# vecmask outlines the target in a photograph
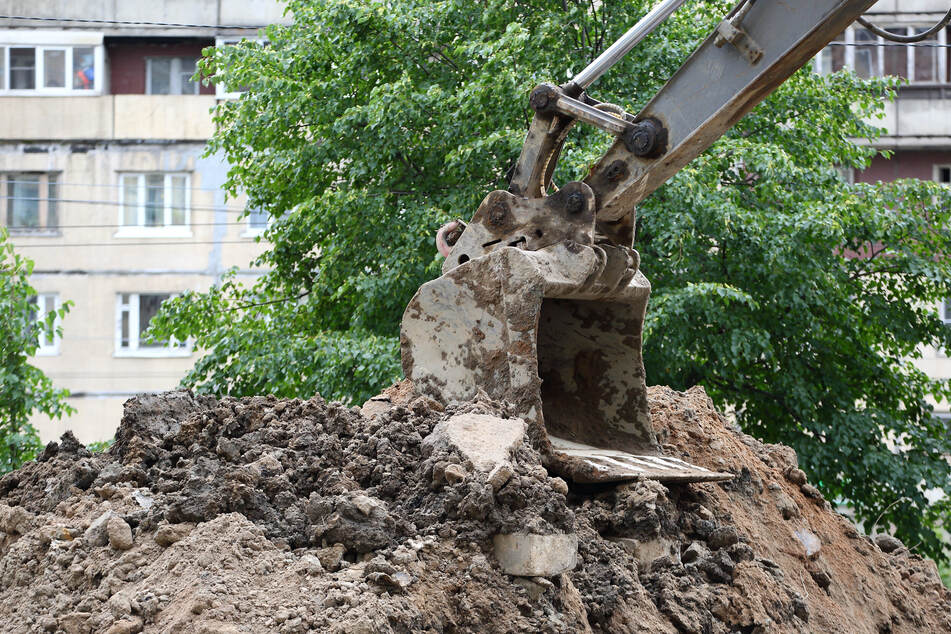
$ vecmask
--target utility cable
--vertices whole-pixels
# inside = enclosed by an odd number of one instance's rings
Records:
[[[203,241],[157,241],[125,242],[118,238],[113,242],[85,243],[60,243],[38,244],[19,244],[15,245],[16,250],[27,248],[56,248],[63,249],[73,247],[116,247],[139,246],[183,246],[206,245],[235,244],[242,244],[251,245],[256,243],[253,239],[237,240]]]
[[[67,22],[135,26],[149,26],[183,28],[218,29],[258,30],[266,28],[270,25],[219,25],[139,21],[108,20],[102,19],[70,18],[8,15],[0,15],[0,19],[58,22]]]
[[[856,19],[857,22],[876,35],[895,42],[906,43],[919,42],[935,34],[951,22],[951,9],[950,9],[940,21],[928,30],[918,34],[906,36],[895,34],[880,28],[876,26],[861,16]]]

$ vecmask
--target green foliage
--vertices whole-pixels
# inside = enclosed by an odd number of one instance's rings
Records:
[[[506,186],[505,174],[517,158],[530,117],[527,94],[540,81],[564,82],[645,13],[650,2],[523,1],[291,0],[294,25],[268,28],[268,47],[247,44],[214,52],[201,70],[250,89],[240,100],[221,104],[210,152],[222,152],[232,165],[228,186],[276,217],[266,236],[273,246],[256,263],[271,270],[255,283],[244,287],[233,272],[208,293],[188,293],[166,304],[153,329],[159,336],[192,337],[205,353],[184,383],[220,393],[365,398],[398,375],[397,338],[401,312],[419,284],[439,274],[432,233],[450,217],[468,218],[488,191]],[[948,485],[950,440],[926,402],[926,395],[949,396],[949,383],[931,380],[911,364],[923,345],[951,346],[951,333],[940,323],[931,304],[951,293],[948,191],[917,181],[849,185],[832,166],[862,169],[875,152],[851,139],[873,139],[880,131],[862,121],[879,116],[893,86],[888,80],[864,81],[844,72],[823,78],[802,70],[639,209],[637,247],[654,289],[646,326],[645,355],[649,380],[682,388],[702,383],[719,405],[733,405],[748,432],[796,447],[804,467],[830,497],[850,499],[860,520],[883,516],[905,541],[938,558],[942,550],[934,529],[948,504],[927,506],[924,490]],[[637,112],[725,13],[726,2],[696,2],[670,19],[594,87],[595,96]],[[587,126],[577,126],[555,175],[557,183],[581,178],[611,140]]]
[[[66,301],[57,312],[48,314],[44,320],[36,320],[35,291],[28,282],[33,268],[33,261],[14,252],[5,228],[0,227],[0,474],[15,469],[25,461],[32,459],[42,447],[36,430],[28,421],[32,413],[39,412],[55,418],[74,411],[66,402],[68,391],[54,388],[50,379],[40,370],[29,363],[29,357],[35,354],[42,337],[57,331],[56,319],[64,317],[72,304]]]
[[[95,441],[86,445],[87,448],[90,452],[95,453],[103,452],[107,450],[114,444],[115,440],[114,438],[112,438],[102,441]]]

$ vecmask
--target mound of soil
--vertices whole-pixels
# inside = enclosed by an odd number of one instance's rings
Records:
[[[402,384],[360,410],[316,399],[211,398],[180,391],[129,400],[113,448],[93,456],[69,434],[48,446],[38,460],[0,479],[0,617],[3,632],[453,632],[951,632],[951,593],[942,586],[934,564],[911,553],[895,540],[871,540],[831,509],[797,467],[795,452],[783,446],[765,445],[730,427],[700,388],[681,393],[657,386],[649,391],[653,422],[668,454],[736,476],[729,482],[664,486],[652,481],[610,486],[575,486],[550,476],[526,439],[511,454],[511,475],[486,474],[452,446],[424,441],[438,423],[462,412],[507,416],[505,405],[478,402],[448,411]],[[575,533],[579,538],[577,566],[551,578],[506,576],[493,554],[492,536],[500,532]]]

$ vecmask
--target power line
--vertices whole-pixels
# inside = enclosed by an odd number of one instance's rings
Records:
[[[827,44],[827,46],[869,47],[890,47],[913,48],[951,48],[951,44],[945,44],[938,42],[927,42],[923,43],[907,44],[891,42],[879,42],[875,41],[859,42],[838,42],[834,41]]]
[[[116,247],[139,246],[182,246],[205,245],[234,244],[256,244],[251,238],[243,240],[199,241],[154,241],[132,242],[116,241],[118,242],[80,243],[29,244],[19,244],[15,245],[17,250],[24,248],[57,248],[64,249],[72,247]]]
[[[0,200],[42,201],[59,203],[110,206],[126,206],[124,202],[118,201],[99,200],[89,199],[79,199],[34,197],[12,196],[0,196]],[[206,211],[232,213],[242,214],[254,210],[231,208],[233,207],[214,206],[190,205],[183,209],[194,211]],[[141,205],[130,205],[130,208],[138,209]],[[158,209],[164,209],[164,204],[154,206]],[[150,207],[147,203],[145,206]]]
[[[69,225],[59,224],[49,227],[41,227],[21,225],[4,225],[7,229],[15,231],[44,231],[64,229],[103,228],[117,228],[138,227],[138,225],[132,225],[115,223],[113,224],[85,224]],[[222,222],[193,222],[188,224],[189,227],[198,226],[244,226],[248,224],[247,221],[226,221]],[[264,227],[251,227],[257,229]]]
[[[65,22],[133,26],[149,26],[183,28],[214,29],[257,30],[266,28],[270,25],[219,25],[139,21],[108,20],[102,19],[73,18],[30,16],[6,15],[0,15],[0,19],[54,22]]]
[[[119,189],[124,186],[120,184],[94,183],[85,183],[63,182],[57,180],[49,184],[59,187],[78,187],[101,188]],[[30,173],[47,175],[52,172],[34,171],[26,171],[20,172],[14,171],[5,173],[0,172],[0,179],[3,175],[10,176],[22,176]],[[225,192],[224,187],[197,187],[193,186],[188,189],[195,191]],[[9,180],[8,178],[7,183],[20,184],[35,185],[39,182],[31,180]],[[135,175],[146,172],[122,172],[121,175]],[[162,174],[168,173],[173,175],[182,174],[186,172],[160,172]],[[57,171],[53,170],[52,174],[55,175]]]

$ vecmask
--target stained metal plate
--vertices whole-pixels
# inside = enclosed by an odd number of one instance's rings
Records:
[[[676,458],[660,455],[634,454],[616,450],[599,448],[558,438],[549,435],[556,461],[555,468],[575,481],[584,483],[653,480],[664,482],[707,482],[733,479],[734,475],[729,473],[717,472],[691,464]]]

